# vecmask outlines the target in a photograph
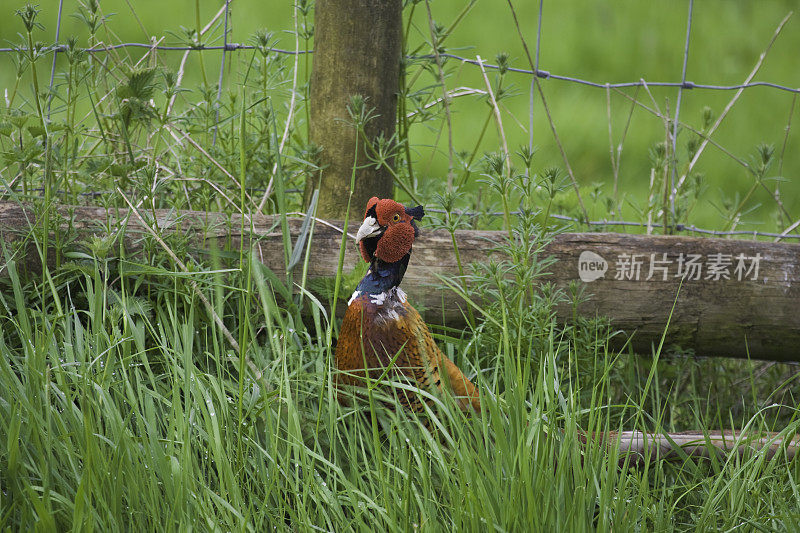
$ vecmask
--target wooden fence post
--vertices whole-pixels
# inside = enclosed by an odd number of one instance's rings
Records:
[[[347,208],[352,172],[356,165],[355,185],[351,203],[351,215],[357,218],[363,214],[363,207],[371,196],[393,197],[393,179],[388,170],[369,165],[364,139],[356,140],[356,130],[347,122],[352,122],[347,108],[353,95],[363,97],[365,109],[372,117],[365,126],[366,137],[371,143],[381,136],[387,140],[391,139],[395,131],[402,39],[402,0],[318,0],[315,9],[315,41],[310,93],[310,140],[322,149],[320,156],[323,169],[318,175],[309,179],[306,186],[306,202],[314,188],[319,188],[318,215],[325,218],[343,218]]]

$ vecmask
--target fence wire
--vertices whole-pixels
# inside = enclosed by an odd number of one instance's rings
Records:
[[[539,69],[535,70],[512,67],[504,67],[483,61],[484,68],[492,70],[504,70],[521,74],[534,75],[539,78],[558,80],[603,89],[614,89],[644,87],[660,87],[727,91],[760,87],[767,87],[791,93],[800,93],[800,87],[792,87],[772,82],[760,81],[730,85],[720,85],[700,83],[689,81],[647,81],[643,79],[626,82],[600,82],[558,74]],[[313,54],[314,50],[289,50],[272,47],[266,48],[238,43],[229,43],[222,45],[203,45],[181,46],[156,45],[145,43],[121,43],[112,45],[99,45],[89,48],[78,48],[74,50],[94,54],[129,48],[140,48],[161,51],[191,51],[198,52],[219,51],[230,52],[260,49],[279,54],[292,55]],[[476,60],[450,53],[441,53],[439,57],[452,59],[478,68],[481,64]],[[40,49],[39,54],[68,51],[67,45],[56,44]],[[0,47],[0,53],[27,52],[26,47]],[[432,54],[406,56],[406,60],[431,60],[436,57]]]
[[[541,37],[543,0],[539,0],[538,11],[535,62],[529,69],[498,65],[445,52],[438,53],[439,58],[447,58],[469,65],[492,70],[501,70],[532,76],[530,95],[531,114],[533,106],[534,83],[536,79],[552,79],[605,90],[644,87],[678,88],[678,96],[673,124],[672,141],[674,154],[682,91],[698,89],[702,90],[727,91],[764,87],[800,95],[800,87],[794,87],[766,81],[750,81],[742,84],[724,85],[698,83],[685,79],[689,52],[694,0],[689,0],[685,44],[683,51],[682,81],[647,81],[643,79],[626,82],[601,82],[553,73],[539,68]],[[89,54],[98,54],[129,48],[171,52],[202,52],[221,51],[222,55],[219,75],[217,98],[218,105],[222,89],[226,53],[259,49],[273,53],[293,56],[298,55],[313,54],[314,50],[290,50],[273,47],[266,47],[228,42],[230,0],[225,0],[224,13],[223,45],[208,45],[200,44],[171,46],[149,43],[132,42],[113,44],[98,44],[94,46],[74,49]],[[687,232],[718,236],[739,236],[766,237],[781,239],[800,239],[800,234],[790,234],[800,227],[800,219],[781,233],[742,230],[724,231],[706,229],[686,224],[668,225],[669,230],[675,232]],[[551,218],[577,224],[591,226],[664,227],[653,223],[612,220],[584,220],[564,215],[550,214]],[[57,55],[70,49],[67,45],[58,43],[60,31],[63,0],[59,0],[58,15],[54,44],[37,49],[39,54],[54,53],[50,81],[50,93],[54,79]],[[675,169],[673,165],[671,180],[670,205],[674,216],[675,182]],[[486,216],[500,216],[504,213],[452,212],[458,215],[471,217]],[[0,47],[0,53],[28,53],[27,47]],[[435,60],[437,55],[431,54],[405,56],[407,60]],[[86,192],[80,194],[93,197],[100,196],[104,193]],[[430,208],[430,212],[445,213],[442,209]],[[530,131],[530,145],[533,146],[533,127]],[[48,97],[48,118],[50,111],[50,103]],[[522,214],[517,211],[510,214],[517,215]],[[217,123],[219,109],[217,104]],[[9,191],[0,191],[3,195]]]
[[[679,233],[684,232],[695,233],[714,236],[738,236],[767,237],[775,238],[779,240],[788,239],[800,239],[800,235],[785,233],[764,232],[745,230],[724,231],[700,228],[692,224],[673,224],[667,226],[670,231]],[[614,220],[594,220],[586,221],[570,216],[550,213],[549,218],[580,225],[586,225],[596,227],[621,226],[626,227],[659,228],[663,228],[662,224]],[[484,216],[495,217],[503,217],[505,212],[477,212],[452,210],[449,214],[457,216],[462,216],[470,218],[476,218]],[[448,212],[442,209],[425,207],[425,211],[440,214],[447,214]],[[511,211],[510,215],[519,216],[526,214],[520,211]]]

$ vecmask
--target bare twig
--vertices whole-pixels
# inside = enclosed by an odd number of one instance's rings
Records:
[[[792,224],[778,236],[775,237],[775,242],[777,242],[787,237],[789,233],[800,227],[800,219],[799,219],[794,223]]]
[[[284,131],[278,149],[278,153],[276,157],[276,161],[273,165],[272,172],[264,194],[257,207],[257,212],[261,212],[266,204],[271,193],[278,166],[278,158],[280,158],[288,138],[295,111],[297,93],[299,56],[300,57],[299,31],[297,15],[298,5],[295,3],[293,14],[295,42],[295,49],[292,88],[291,93],[289,111],[287,116]]]
[[[454,169],[454,151],[452,133],[452,128],[449,104],[449,99],[439,51],[439,45],[434,26],[429,0],[425,0],[432,46],[439,76],[439,80],[443,93],[443,100],[448,133],[448,155],[449,159],[447,181],[447,188],[449,192],[453,187]]]
[[[186,63],[191,52],[195,50],[194,48],[186,49],[181,61],[178,72],[175,88],[180,87],[184,75]],[[219,18],[225,14],[228,5],[223,5],[220,9],[207,25],[200,31],[200,37],[210,30]],[[169,115],[173,107],[176,98],[179,93],[177,90],[170,100],[165,114]]]
[[[48,94],[47,115],[48,121],[51,113],[51,106],[53,95],[53,86],[55,75],[56,63],[58,51],[54,51],[51,69]],[[58,12],[55,37],[55,42],[59,42],[63,7],[63,0],[59,0]]]
[[[679,122],[679,125],[706,140],[713,146],[721,151],[727,156],[752,173],[753,171],[749,164],[712,139],[705,133],[684,122]],[[662,113],[656,104],[653,108],[649,107],[636,99],[617,89],[614,89],[617,93],[630,100],[632,104],[638,106],[664,121],[670,120],[668,114]],[[645,87],[647,92],[647,87]]]
[[[180,142],[185,139],[197,150],[205,157],[238,187],[242,187],[234,175],[232,174],[226,169],[186,132],[185,132],[174,126],[169,125],[165,125],[165,127],[176,140]],[[245,191],[244,193],[248,200],[252,203],[252,197]],[[176,134],[180,133],[181,137]]]
[[[534,116],[534,91],[536,82],[535,75],[531,81],[529,93],[529,152],[533,153],[534,146],[533,141],[533,132],[534,128],[533,124]],[[542,17],[543,11],[543,0],[539,0],[539,6],[537,22],[536,60],[533,68],[535,73],[539,71],[539,66],[541,46]]]
[[[683,92],[686,77],[692,21],[693,7],[694,0],[690,0],[688,10],[682,72],[681,85],[678,89],[678,93],[673,123],[672,136],[672,157],[669,161],[670,167],[670,192],[669,196],[671,213],[673,220],[675,217],[675,196],[676,190],[675,185],[675,181],[677,161],[677,144],[678,124]]]
[[[797,100],[797,94],[794,94],[792,100],[787,120],[787,123],[784,132],[784,138],[779,159],[778,175],[782,177],[783,175],[783,168],[785,153],[788,141],[793,115]],[[773,195],[776,201],[782,206],[782,203],[780,199],[780,182],[777,182],[775,188]]]
[[[613,197],[616,205],[618,194],[618,166],[615,154],[613,138],[611,109],[610,88],[606,88],[606,104],[608,131],[609,145],[610,159],[612,168],[613,180]]]
[[[607,87],[606,95],[607,99],[607,115],[609,134],[609,145],[613,176],[614,180],[613,189],[613,195],[615,206],[615,210],[619,201],[618,196],[618,186],[621,155],[626,137],[631,123],[633,112],[636,106],[635,101],[638,95],[639,86],[633,96],[634,101],[631,105],[626,123],[619,142],[616,147],[616,154],[614,147],[612,128],[611,108],[610,91],[610,87]]]
[[[687,168],[678,181],[673,190],[673,194],[677,194],[687,177],[691,172],[696,164],[708,143],[710,138],[717,129],[744,91],[744,88],[739,88],[735,94],[725,107],[713,126],[710,128]],[[754,67],[743,83],[748,85],[760,69],[768,53],[787,22],[793,13],[791,11],[778,25],[765,49],[760,55]]]
[[[541,98],[544,109],[555,140],[565,165],[567,171],[576,194],[577,200],[585,221],[589,220],[588,214],[581,196],[579,186],[573,172],[565,151],[559,137],[547,103],[546,98],[538,78],[535,78],[535,83]],[[517,31],[529,62],[532,69],[536,69],[535,65],[532,59],[517,19],[516,13],[511,0],[507,0],[510,7]]]
[[[320,218],[316,217],[311,217],[315,222],[321,224],[334,230],[340,233],[345,233],[345,230],[341,227],[337,225]],[[304,218],[308,216],[308,213],[299,211],[289,212],[288,211],[287,216],[298,216]],[[347,232],[347,234],[351,239],[355,240],[356,235]]]
[[[500,110],[489,80],[483,66],[481,56],[476,56],[482,75],[487,88],[487,92],[494,111],[495,118],[497,123],[498,131],[500,136],[504,159],[504,169],[507,178],[510,178],[511,172],[511,163],[508,145],[504,130]]]
[[[223,197],[230,206],[244,216],[244,213],[240,207],[236,202],[225,194],[224,190],[212,181],[204,178],[197,178],[175,177],[174,179],[177,181],[188,182],[197,182],[206,184],[216,191],[216,193]]]
[[[478,94],[484,95],[488,93],[484,90],[461,86],[453,89],[447,92],[447,97],[451,99],[463,96]],[[406,118],[411,118],[415,116],[419,113],[419,110],[426,110],[442,103],[445,97],[444,96],[440,98],[436,98],[420,107],[417,110],[406,113]]]
[[[224,72],[226,61],[227,48],[228,40],[230,4],[231,0],[225,0],[225,11],[223,35],[223,43],[224,47],[222,51],[222,55],[218,80],[218,84],[216,97],[214,105],[215,109],[215,121],[212,142],[212,146],[216,145],[219,123],[220,107],[219,103],[221,98],[223,81],[224,77]]]

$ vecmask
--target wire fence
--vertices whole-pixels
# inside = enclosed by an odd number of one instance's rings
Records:
[[[205,45],[201,44],[195,45],[177,46],[159,45],[148,43],[129,42],[131,43],[99,44],[93,47],[75,48],[76,51],[94,54],[129,48],[138,48],[159,51],[195,51],[199,52],[210,51],[230,51],[253,50],[261,48],[254,45],[247,45],[239,43],[229,43],[222,45]],[[57,53],[69,51],[68,45],[56,43],[39,49],[39,53]],[[302,55],[308,53],[313,53],[313,49],[309,51],[302,50],[296,51],[269,47],[265,49],[271,52],[289,55]],[[27,47],[0,47],[0,53],[17,52],[28,52]]]
[[[606,90],[615,89],[659,87],[679,89],[674,115],[670,119],[673,130],[671,137],[673,155],[675,150],[683,90],[738,91],[761,87],[800,95],[800,88],[767,81],[747,81],[741,84],[725,85],[694,82],[686,79],[686,69],[690,48],[690,40],[694,0],[689,0],[685,43],[683,51],[682,81],[647,81],[643,79],[625,82],[601,82],[554,73],[539,68],[539,54],[541,43],[542,15],[544,0],[539,0],[535,62],[529,57],[531,68],[527,69],[488,63],[479,58],[473,59],[450,53],[439,53],[438,57],[450,59],[483,69],[502,70],[531,76],[530,121],[530,136],[529,148],[533,150],[533,107],[534,83],[538,80],[556,80]],[[152,43],[131,42],[112,44],[98,44],[94,46],[72,49],[90,54],[100,54],[128,48],[170,52],[222,52],[217,97],[219,102],[224,77],[225,57],[227,52],[258,50],[292,56],[313,54],[313,50],[296,50],[250,45],[228,41],[230,0],[226,0],[220,12],[224,12],[223,45],[206,45],[201,43],[175,46]],[[742,230],[723,231],[701,228],[687,224],[672,224],[667,227],[674,232],[687,232],[717,236],[737,236],[768,237],[776,240],[789,239],[800,239],[800,234],[791,233],[800,230],[800,218],[780,233]],[[551,214],[551,218],[592,226],[664,227],[660,224],[617,220],[590,220],[586,216],[584,220],[563,215]],[[54,53],[50,79],[51,91],[55,76],[56,56],[71,49],[67,45],[58,42],[64,0],[59,0],[58,17],[54,43],[37,49],[38,54]],[[674,215],[674,202],[677,191],[675,180],[675,165],[672,165],[670,204]],[[0,53],[25,53],[29,50],[24,47],[0,47]],[[406,56],[407,60],[431,60],[437,58],[432,54]],[[503,213],[460,212],[467,216],[495,216]],[[788,15],[780,24],[773,41],[787,20]],[[103,193],[90,192],[81,194],[97,197]],[[444,212],[431,207],[431,212]],[[512,0],[507,0],[513,12]]]
[[[800,94],[800,88],[792,87],[772,82],[760,81],[730,85],[719,85],[693,82],[688,80],[684,81],[669,81],[665,82],[640,80],[627,82],[600,82],[558,74],[545,70],[533,70],[514,67],[502,67],[496,64],[482,62],[484,68],[492,70],[505,70],[520,74],[535,75],[539,78],[563,81],[601,89],[615,89],[645,87],[656,87],[715,90],[726,91],[759,87],[768,87],[791,93]],[[238,43],[228,43],[224,45],[210,45],[172,46],[133,42],[104,45],[97,45],[93,47],[74,49],[77,51],[94,54],[129,48],[135,48],[159,51],[205,52],[214,51],[225,51],[230,52],[262,49],[260,47]],[[313,50],[291,50],[269,47],[263,49],[269,52],[287,55],[298,55],[313,54]],[[481,64],[476,60],[450,53],[441,53],[440,57],[452,59],[475,67]],[[63,44],[56,44],[40,48],[37,53],[58,53],[68,51],[68,46]],[[26,47],[1,47],[0,53],[27,52]],[[433,54],[406,56],[408,60],[435,59]]]

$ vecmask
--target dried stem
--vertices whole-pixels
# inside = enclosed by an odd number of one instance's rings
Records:
[[[732,99],[728,103],[714,124],[709,130],[687,168],[676,184],[672,194],[677,194],[687,177],[691,172],[696,164],[708,143],[710,138],[718,128],[722,122],[744,91],[744,88],[740,88],[736,92]],[[765,49],[760,55],[754,67],[743,83],[743,85],[749,84],[760,69],[768,53],[787,22],[793,13],[790,12],[778,25],[773,35]]]
[[[299,8],[295,3],[293,14],[295,42],[295,47],[293,76],[289,110],[285,125],[284,131],[280,142],[276,156],[276,161],[273,166],[272,173],[264,194],[257,207],[257,212],[262,212],[271,193],[274,182],[274,178],[278,168],[278,160],[283,152],[284,148],[289,136],[290,128],[294,118],[298,85],[298,69],[300,55],[299,30],[297,14]]]
[[[583,216],[583,221],[588,224],[589,221],[588,213],[581,196],[579,186],[575,177],[567,156],[559,137],[542,88],[538,78],[538,72],[529,51],[518,21],[516,13],[511,0],[507,0],[509,6],[511,10],[515,25],[531,68],[534,72],[534,76],[535,84],[540,96],[550,127],[576,194],[577,200]]]
[[[431,38],[431,42],[433,49],[439,77],[439,81],[442,88],[443,96],[442,101],[443,101],[448,132],[448,159],[447,190],[451,191],[453,187],[454,170],[454,152],[452,132],[452,126],[449,102],[449,98],[440,56],[438,48],[439,44],[437,39],[429,1],[430,0],[426,0],[427,13]]]

